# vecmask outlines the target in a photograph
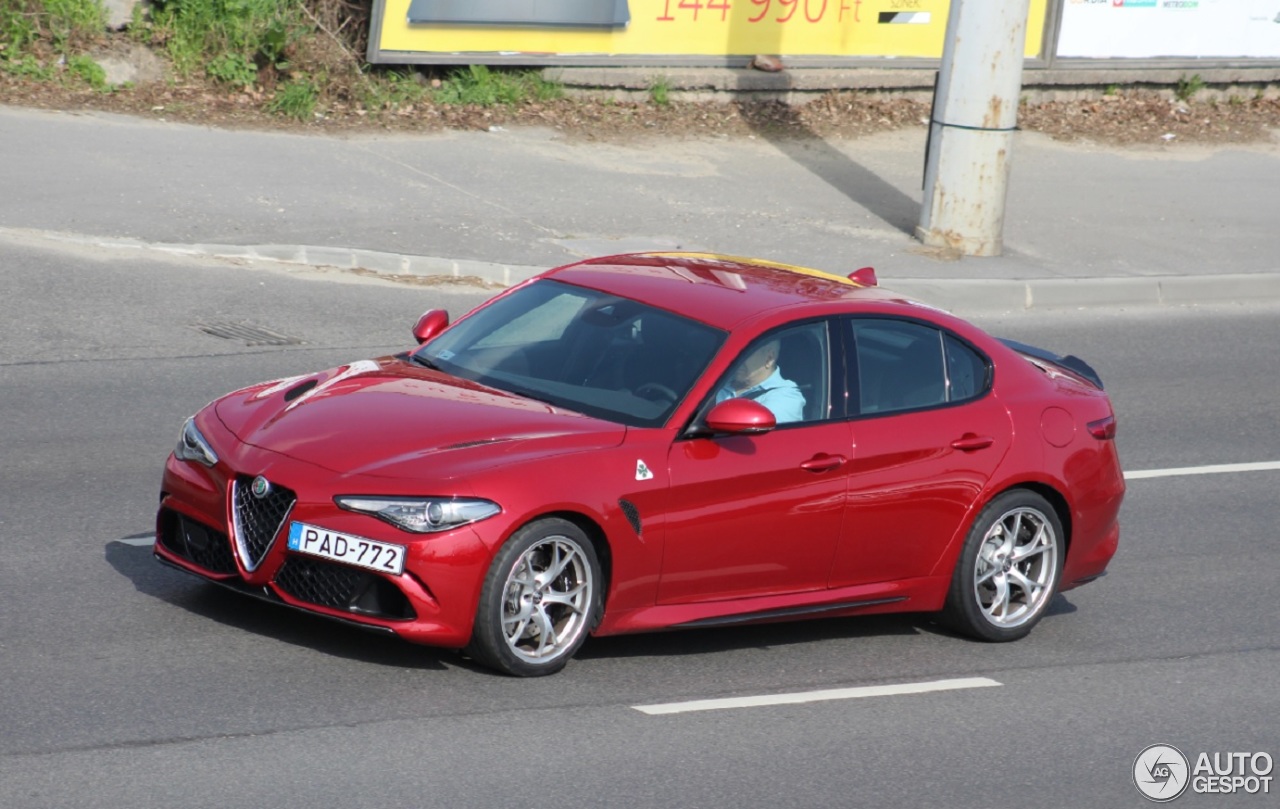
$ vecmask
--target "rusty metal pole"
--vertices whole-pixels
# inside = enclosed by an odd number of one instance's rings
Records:
[[[916,236],[927,245],[950,248],[971,256],[997,256],[1003,251],[1002,236],[1010,157],[1022,79],[1024,45],[1030,0],[952,0],[942,61],[935,95],[925,173],[925,195]]]

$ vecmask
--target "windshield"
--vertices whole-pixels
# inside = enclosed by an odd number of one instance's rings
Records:
[[[498,299],[464,319],[421,347],[414,356],[454,375],[582,413],[633,426],[658,426],[664,423],[701,374],[726,337],[723,331],[633,300],[549,280],[540,280]]]

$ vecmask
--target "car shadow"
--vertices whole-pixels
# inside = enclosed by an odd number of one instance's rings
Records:
[[[1069,614],[1077,612],[1078,608],[1068,600],[1064,595],[1058,594],[1049,605],[1045,613],[1046,617],[1051,616]]]
[[[943,624],[930,620],[921,623],[920,627],[922,632],[942,637],[954,638],[966,641],[974,641],[970,636],[955,631]],[[1047,618],[1059,615],[1065,615],[1077,612],[1079,608],[1072,604],[1063,594],[1057,594],[1048,606],[1042,617]]]
[[[909,236],[913,236],[920,217],[921,202],[900,190],[826,141],[806,124],[795,107],[779,102],[777,106],[743,104],[738,107],[738,113],[757,135],[768,142],[794,162],[887,224]]]
[[[454,650],[442,650],[339,625],[327,619],[236,593],[156,562],[150,546],[127,544],[153,535],[148,531],[105,544],[105,561],[143,594],[225,626],[339,658],[400,669],[443,671],[457,669],[503,677]],[[621,635],[592,638],[574,657],[580,660],[597,660],[702,655],[745,650],[762,650],[861,638],[931,636],[971,640],[940,624],[928,613],[897,614],[841,617]],[[1050,605],[1045,617],[1077,612],[1077,608],[1060,593]]]
[[[805,620],[610,636],[593,639],[576,655],[577,659],[650,657],[668,657],[686,655],[700,655],[743,650],[763,650],[828,641],[875,637],[919,635],[930,617],[917,614],[899,614]]]
[[[902,613],[864,616],[852,616],[770,623],[610,636],[592,639],[574,656],[580,660],[644,657],[664,657],[711,654],[751,649],[759,650],[832,641],[844,641],[865,638],[928,636],[949,638],[971,643],[973,639],[940,623],[933,613]],[[1045,613],[1045,617],[1074,613],[1078,609],[1062,595],[1057,595]]]
[[[105,561],[117,572],[130,581],[138,592],[222,625],[292,645],[308,648],[330,656],[399,669],[443,670],[460,666],[473,667],[454,651],[416,645],[399,639],[340,625],[331,620],[240,594],[161,564],[155,559],[150,545],[141,546],[128,543],[152,536],[151,531],[128,536],[105,544]]]

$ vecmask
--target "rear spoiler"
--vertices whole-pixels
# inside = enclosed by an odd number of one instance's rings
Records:
[[[998,338],[1001,343],[1015,351],[1035,359],[1050,363],[1078,375],[1093,384],[1100,390],[1104,388],[1100,375],[1085,361],[1073,355],[1064,356],[1058,355],[1052,352],[1010,339]]]

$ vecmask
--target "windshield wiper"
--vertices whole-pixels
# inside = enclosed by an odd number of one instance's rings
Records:
[[[508,388],[496,388],[506,392],[559,409],[563,408],[562,404],[547,397],[547,394],[536,394],[525,388],[512,386]]]
[[[414,363],[423,367],[433,370],[441,371],[440,366],[430,359],[417,353],[412,353],[408,355],[408,359]]]

